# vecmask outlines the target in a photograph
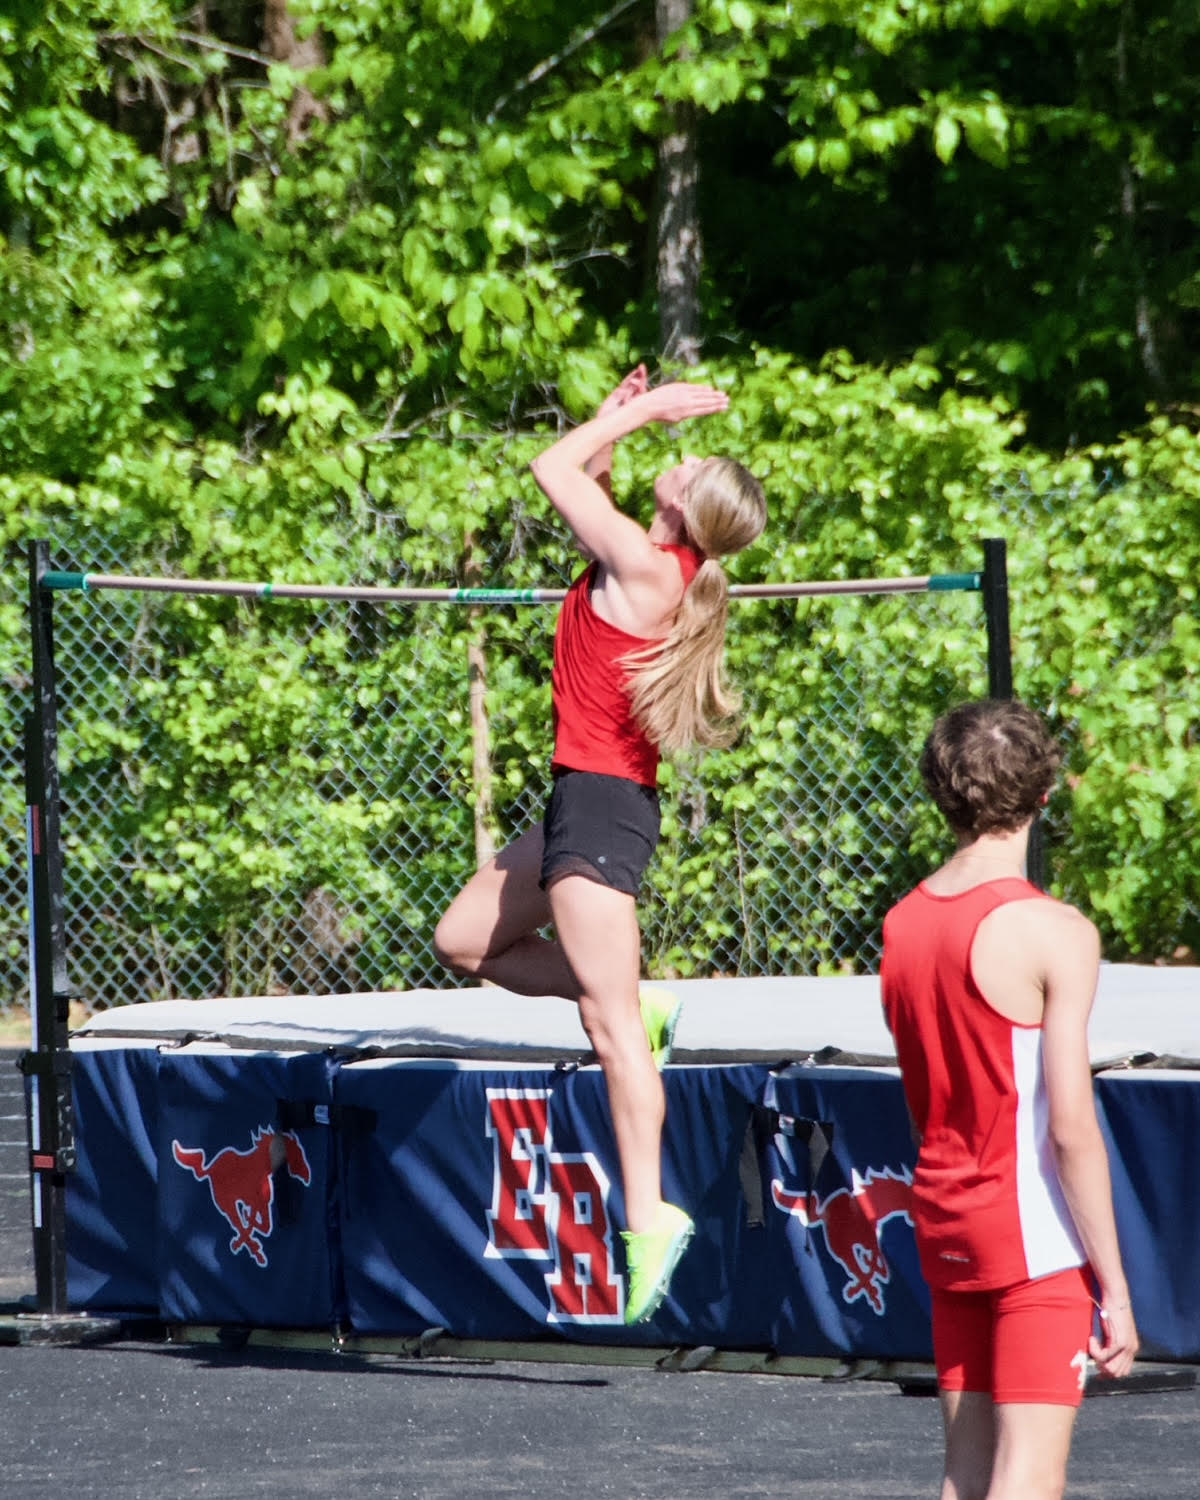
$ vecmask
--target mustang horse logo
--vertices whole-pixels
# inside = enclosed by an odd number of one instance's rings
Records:
[[[207,1182],[213,1203],[235,1232],[229,1246],[232,1254],[244,1249],[261,1268],[269,1264],[263,1242],[273,1231],[274,1174],[282,1169],[307,1188],[313,1175],[304,1148],[292,1132],[280,1133],[268,1127],[254,1130],[250,1149],[244,1152],[228,1146],[207,1160],[203,1149],[184,1147],[177,1139],[171,1143],[174,1160],[201,1182]]]
[[[899,1172],[869,1168],[864,1176],[853,1171],[851,1188],[838,1188],[822,1199],[815,1193],[788,1191],[778,1179],[772,1181],[772,1198],[778,1208],[795,1217],[807,1228],[823,1230],[827,1249],[847,1275],[841,1296],[847,1305],[864,1296],[876,1315],[885,1312],[884,1285],[890,1281],[890,1268],[879,1243],[879,1230],[892,1217],[901,1217],[911,1226],[911,1173],[906,1167]]]

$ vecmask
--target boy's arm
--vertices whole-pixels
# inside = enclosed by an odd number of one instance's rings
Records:
[[[1100,1289],[1103,1338],[1092,1340],[1091,1354],[1104,1374],[1118,1376],[1128,1373],[1139,1345],[1117,1238],[1108,1156],[1096,1113],[1087,1036],[1087,1026],[1098,980],[1100,947],[1094,925],[1072,908],[1059,905],[1048,914],[1041,963],[1045,999],[1043,1015],[1043,1065],[1048,1098],[1050,1139],[1064,1195]]]

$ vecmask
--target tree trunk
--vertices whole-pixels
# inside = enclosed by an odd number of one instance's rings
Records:
[[[669,106],[670,124],[658,147],[659,169],[657,227],[657,282],[663,367],[696,365],[700,356],[699,286],[702,260],[702,241],[698,211],[698,159],[695,134],[695,111],[691,105],[676,103]],[[656,0],[656,29],[659,48],[690,18],[693,0]]]
[[[1132,163],[1126,158],[1120,166],[1120,212],[1124,230],[1126,251],[1131,269],[1134,300],[1134,331],[1143,369],[1152,388],[1161,396],[1167,383],[1159,351],[1154,320],[1139,243],[1140,206],[1138,188]],[[1117,94],[1122,116],[1128,112],[1128,50],[1131,15],[1129,3],[1122,7],[1115,50]]]
[[[264,20],[265,49],[269,56],[302,73],[324,65],[326,59],[319,30],[302,41],[297,36],[294,21],[288,9],[287,0],[266,0]],[[293,96],[289,109],[287,139],[289,148],[294,149],[302,142],[311,124],[328,118],[327,106],[301,84]]]

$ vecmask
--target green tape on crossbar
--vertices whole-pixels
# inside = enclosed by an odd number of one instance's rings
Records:
[[[937,575],[930,575],[928,586],[930,591],[953,591],[957,590],[978,591],[981,586],[981,573],[968,573]]]
[[[51,590],[74,590],[87,591],[89,587],[87,574],[79,572],[46,571],[39,579],[40,587]]]
[[[476,588],[461,588],[450,591],[451,602],[462,603],[536,603],[543,602],[541,590],[531,589]]]

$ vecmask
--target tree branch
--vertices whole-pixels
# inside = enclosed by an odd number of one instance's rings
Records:
[[[176,39],[187,42],[201,49],[215,51],[269,68],[276,59],[210,37],[185,31],[177,31],[172,34]],[[97,34],[97,40],[102,43],[133,43],[172,61],[190,66],[188,59],[176,57],[163,50],[162,45],[142,33],[102,32]]]
[[[548,73],[582,48],[622,14],[637,4],[639,0],[619,0],[614,6],[590,26],[577,33],[561,51],[546,58],[526,74],[510,91],[495,102],[485,119],[485,123],[492,124],[500,113],[516,95],[532,86]]]

